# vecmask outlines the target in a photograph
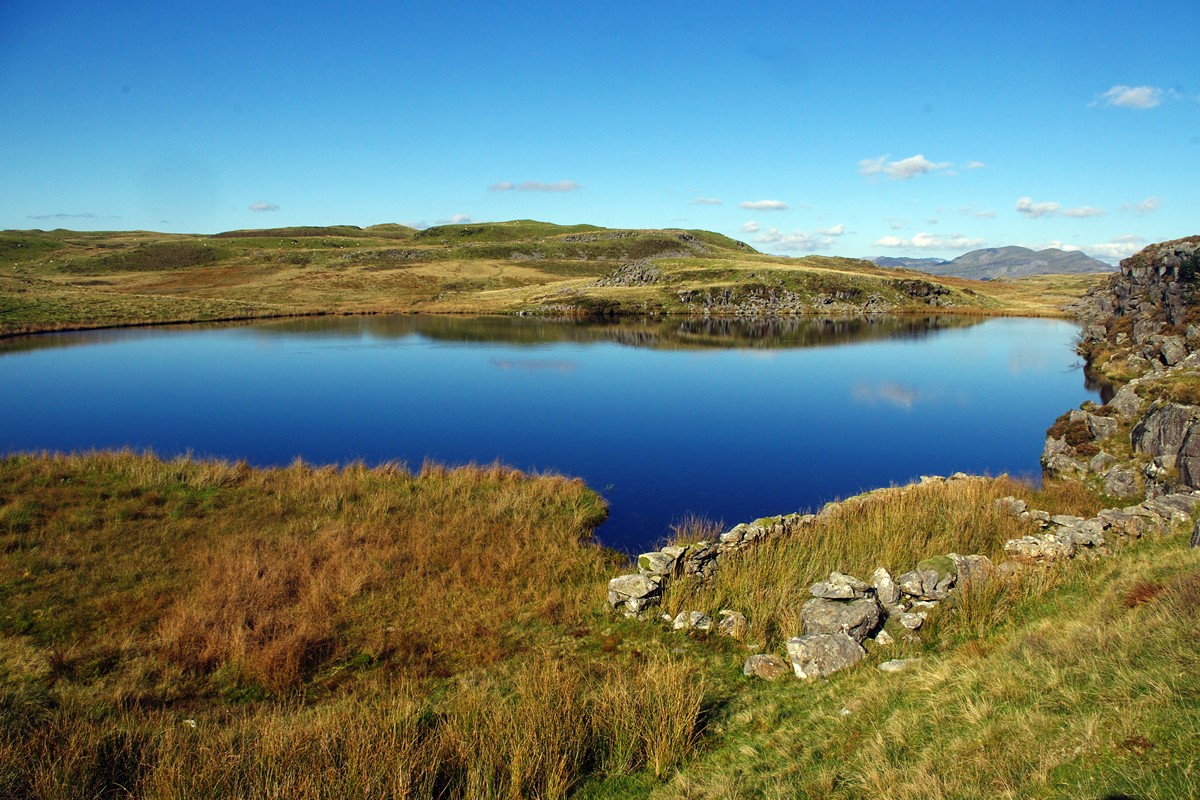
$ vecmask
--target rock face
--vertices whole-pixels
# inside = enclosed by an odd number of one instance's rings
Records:
[[[860,644],[845,633],[825,633],[795,637],[787,641],[787,652],[796,676],[802,679],[818,677],[827,677],[835,672],[857,664],[867,653]]]

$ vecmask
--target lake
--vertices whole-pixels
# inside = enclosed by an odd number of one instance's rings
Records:
[[[319,318],[217,326],[188,326],[56,334],[0,340],[0,452],[131,447],[167,456],[188,452],[264,465],[283,465],[299,457],[311,463],[403,461],[416,470],[426,458],[450,464],[499,461],[525,470],[557,472],[580,477],[609,500],[611,516],[598,532],[603,543],[636,552],[660,539],[688,513],[732,523],[820,506],[826,501],[927,474],[1006,473],[1037,478],[1045,429],[1063,412],[1097,396],[1071,347],[1079,327],[1063,320],[950,317],[883,317],[756,322],[681,320],[584,324],[531,319],[379,316]]]

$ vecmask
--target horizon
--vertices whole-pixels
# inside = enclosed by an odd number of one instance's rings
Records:
[[[0,92],[7,118],[0,140],[11,160],[0,200],[0,229],[149,230],[200,235],[238,229],[396,222],[414,227],[523,218],[615,228],[702,228],[744,241],[763,253],[952,258],[972,250],[1009,245],[1074,250],[1113,264],[1150,243],[1193,235],[1197,198],[1189,163],[1200,161],[1200,75],[1163,52],[1187,52],[1200,8],[1182,1],[1142,9],[1108,1],[1079,12],[1023,3],[982,10],[941,3],[903,17],[883,2],[858,6],[763,4],[734,13],[718,4],[520,7],[411,10],[372,4],[335,18],[314,2],[278,8],[189,3],[168,8],[137,2],[114,8],[17,1],[0,11],[8,46],[0,56]]]

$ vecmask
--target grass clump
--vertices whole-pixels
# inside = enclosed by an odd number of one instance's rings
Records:
[[[713,613],[724,607],[741,611],[753,621],[757,636],[771,647],[800,632],[800,606],[808,597],[808,587],[835,570],[867,578],[879,565],[896,574],[910,570],[921,560],[950,552],[983,554],[997,560],[1002,554],[1004,541],[1029,533],[1025,524],[993,506],[994,500],[1011,494],[1027,500],[1031,506],[1055,513],[1077,513],[1086,517],[1100,508],[1098,499],[1085,488],[1070,482],[1050,483],[1040,491],[1008,478],[940,482],[883,490],[833,507],[811,525],[799,527],[791,537],[768,540],[755,546],[748,555],[727,561],[716,574],[716,578],[702,587],[689,580],[674,581],[667,590],[665,601],[669,614],[692,608]]]

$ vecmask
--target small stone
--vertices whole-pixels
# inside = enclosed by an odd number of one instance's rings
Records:
[[[881,646],[889,646],[895,643],[894,639],[886,629],[881,629],[874,638],[874,641]]]
[[[877,670],[887,673],[895,673],[904,671],[916,665],[921,660],[918,658],[908,658],[906,659],[894,659],[883,662],[877,666]]]
[[[721,618],[718,624],[718,632],[722,635],[728,636],[736,639],[740,641],[744,638],[749,628],[749,622],[747,618],[739,612],[730,610],[721,610]]]
[[[673,621],[672,626],[674,630],[698,630],[703,632],[707,632],[711,630],[713,626],[713,621],[709,616],[699,611],[683,611],[678,614]]]
[[[914,631],[920,628],[924,623],[927,617],[927,613],[923,611],[908,613],[901,615],[900,622],[902,626],[910,630]]]
[[[677,562],[677,558],[660,551],[641,554],[638,558],[638,569],[640,574],[648,576],[658,575],[669,576],[674,574]]]
[[[791,664],[781,656],[770,654],[756,654],[748,657],[743,666],[743,674],[748,677],[756,677],[767,680],[775,680],[792,672]]]

